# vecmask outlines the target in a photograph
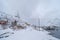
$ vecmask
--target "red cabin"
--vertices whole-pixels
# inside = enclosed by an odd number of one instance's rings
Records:
[[[4,20],[0,20],[0,24],[2,25],[7,24],[8,21]]]

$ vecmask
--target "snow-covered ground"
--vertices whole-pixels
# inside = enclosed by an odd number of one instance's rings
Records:
[[[39,31],[29,28],[21,30],[17,31],[16,32],[15,30],[13,35],[9,34],[9,37],[5,38],[1,38],[0,40],[60,40],[60,39],[58,39],[54,37],[53,37],[50,35],[47,34],[50,33],[44,30],[43,31]],[[8,29],[3,31],[7,32],[5,31],[10,32],[8,31],[13,32],[13,31]]]

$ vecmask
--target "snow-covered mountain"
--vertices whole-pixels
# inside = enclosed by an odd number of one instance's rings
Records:
[[[0,0],[0,4],[1,6],[0,6],[0,11],[2,11],[8,14],[13,16],[13,15],[16,15],[16,12],[19,11],[20,14],[19,14],[22,19],[24,19],[25,21],[28,21],[30,23],[29,21],[31,21],[32,23],[34,24],[34,22],[32,22],[32,21],[34,21],[35,19],[38,20],[38,17],[40,17],[40,21],[42,22],[40,23],[41,25],[50,25],[51,23],[53,23],[53,25],[60,25],[60,24],[58,24],[58,21],[55,21],[55,20],[57,18],[57,19],[60,19],[59,17],[60,17],[60,12],[59,11],[60,11],[60,3],[59,2],[60,2],[60,0],[9,0],[7,1],[7,0]],[[54,22],[51,22],[54,21]],[[35,22],[36,23],[36,22]],[[56,23],[57,22],[57,23]]]

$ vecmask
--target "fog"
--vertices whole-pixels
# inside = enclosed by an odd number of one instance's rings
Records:
[[[40,24],[43,25],[60,25],[59,22],[60,24],[59,20],[60,20],[59,16],[60,18],[60,0],[0,0],[0,11],[2,11],[10,15],[16,15],[17,11],[19,12],[21,18],[24,19],[24,20],[29,22],[30,23],[34,24],[38,24],[38,17],[40,20]]]

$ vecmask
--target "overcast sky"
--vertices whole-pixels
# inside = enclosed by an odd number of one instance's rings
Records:
[[[21,18],[23,18],[27,20],[29,20],[33,18],[36,19],[34,18],[38,19],[36,18],[40,17],[41,23],[41,24],[45,24],[43,23],[44,21],[46,25],[48,23],[45,21],[50,21],[52,18],[52,20],[56,18],[59,18],[60,16],[60,0],[0,0],[0,11],[2,11],[8,14],[12,15],[16,15],[17,11],[19,11]]]

